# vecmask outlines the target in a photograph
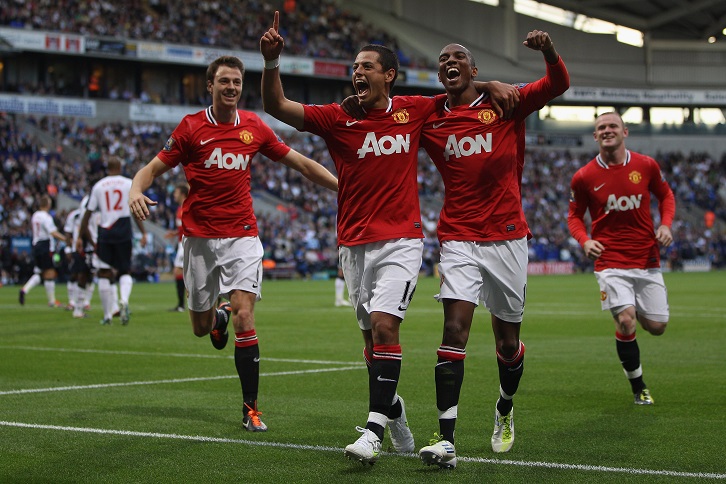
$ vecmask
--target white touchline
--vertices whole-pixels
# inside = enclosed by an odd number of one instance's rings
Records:
[[[327,446],[295,444],[291,443],[264,441],[253,441],[238,439],[162,433],[66,426],[48,425],[6,421],[0,421],[0,426],[34,429],[123,436],[181,440],[201,442],[242,444],[252,446],[304,450],[336,452],[343,452],[342,448]],[[597,472],[630,474],[631,475],[647,475],[686,478],[715,479],[726,479],[726,474],[693,472],[615,467],[535,461],[518,461],[456,456],[459,461],[497,465],[503,465]],[[389,455],[419,459],[418,454],[411,453]]]
[[[150,352],[111,350],[87,349],[23,346],[5,345],[0,345],[0,349],[10,349],[34,351],[62,352],[75,353],[89,353],[115,355],[144,356],[163,357],[199,358],[216,359],[233,359],[234,355],[201,354]],[[363,362],[319,360],[293,359],[266,357],[262,356],[261,361],[279,362],[288,363],[315,364],[354,365],[364,366]]]
[[[238,375],[227,375],[225,376],[201,377],[144,381],[127,382],[69,386],[25,389],[4,391],[0,391],[0,396],[5,395],[10,395],[64,391],[69,391],[118,387],[145,385],[168,384],[202,381],[208,381],[234,378],[238,378]],[[361,369],[361,366],[349,366],[351,367],[328,368],[305,370],[264,373],[260,373],[260,376],[280,376],[315,373],[355,370]]]

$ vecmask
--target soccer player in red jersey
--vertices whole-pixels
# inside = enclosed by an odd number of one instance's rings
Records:
[[[407,425],[403,400],[396,394],[402,359],[399,329],[415,290],[422,259],[423,243],[417,183],[417,154],[422,124],[436,109],[436,98],[398,96],[392,100],[389,96],[398,74],[398,59],[390,49],[375,44],[362,47],[353,64],[352,83],[368,116],[361,120],[349,117],[338,104],[306,105],[285,98],[277,65],[285,42],[278,31],[279,15],[276,11],[273,26],[261,37],[260,48],[266,63],[262,78],[262,96],[265,111],[293,127],[319,135],[325,140],[337,170],[339,182],[337,227],[340,261],[365,344],[364,355],[369,373],[369,411],[366,426],[356,428],[362,435],[344,450],[347,456],[363,463],[373,463],[378,459],[385,428],[390,427],[393,446],[399,452],[411,452],[414,448],[413,437]]]
[[[636,338],[637,322],[652,335],[663,335],[669,319],[667,293],[660,267],[659,243],[667,248],[673,241],[670,227],[675,214],[675,198],[656,161],[649,157],[626,149],[625,142],[629,132],[619,114],[610,112],[598,116],[595,123],[594,138],[599,146],[599,154],[586,165],[578,170],[572,178],[568,223],[571,234],[580,243],[586,256],[594,262],[595,275],[599,285],[602,310],[610,310],[615,322],[615,342],[618,355],[633,392],[635,405],[651,405],[655,402],[643,380],[639,349]],[[651,192],[659,202],[660,224],[655,231],[651,213]],[[592,221],[590,237],[583,217],[588,210]]]
[[[228,341],[227,325],[231,317],[235,335],[235,365],[240,379],[243,396],[243,427],[249,431],[264,431],[268,428],[261,420],[257,406],[260,352],[255,328],[254,305],[261,297],[263,247],[259,239],[250,190],[250,163],[258,152],[299,172],[312,181],[332,190],[337,190],[337,179],[321,165],[286,146],[257,115],[237,108],[242,92],[244,65],[237,57],[223,56],[212,62],[207,68],[207,88],[212,97],[212,105],[202,111],[184,117],[158,155],[135,175],[131,189],[130,206],[133,214],[142,221],[149,215],[149,206],[156,203],[143,195],[156,177],[181,164],[189,184],[189,195],[183,206],[184,281],[188,291],[188,305],[194,334],[199,337],[209,334],[214,348],[223,349]],[[214,308],[218,295],[226,297],[230,302]]]
[[[454,435],[460,390],[463,382],[466,347],[476,307],[481,301],[491,314],[499,372],[500,389],[495,411],[495,424],[491,441],[493,452],[508,452],[514,442],[513,399],[522,376],[525,348],[519,337],[525,302],[528,257],[527,238],[531,237],[521,204],[521,179],[524,155],[523,150],[526,117],[569,88],[569,75],[548,34],[540,31],[531,31],[524,42],[528,48],[541,51],[546,62],[547,75],[535,82],[519,86],[519,104],[510,119],[503,119],[495,113],[490,101],[475,90],[473,81],[478,71],[471,53],[459,44],[446,45],[439,55],[439,78],[448,93],[445,107],[429,119],[424,126],[422,144],[442,175],[445,187],[445,196],[438,226],[438,236],[441,246],[441,289],[436,298],[444,304],[444,332],[435,369],[436,390],[440,432],[432,444],[421,449],[420,456],[424,463],[448,467],[456,466]]]

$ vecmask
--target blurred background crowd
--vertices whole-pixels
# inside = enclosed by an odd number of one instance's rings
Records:
[[[12,238],[31,236],[30,218],[41,194],[67,195],[79,201],[105,173],[104,158],[111,153],[125,160],[125,175],[131,177],[161,149],[174,126],[151,123],[109,123],[91,127],[78,118],[35,117],[1,114],[0,119],[0,160],[3,166],[0,181],[0,258],[3,284],[22,282],[33,272],[29,253],[13,249]],[[299,277],[312,277],[319,272],[335,272],[337,265],[336,228],[336,194],[311,183],[297,172],[259,155],[251,165],[252,188],[266,260],[293,269]],[[675,243],[661,254],[673,270],[678,270],[684,260],[707,258],[715,268],[723,267],[726,256],[726,234],[713,226],[715,218],[726,218],[726,152],[718,160],[704,153],[653,153],[676,196],[679,213],[673,228]],[[591,270],[590,261],[584,258],[578,244],[568,235],[567,218],[570,179],[576,170],[590,160],[597,153],[538,148],[526,151],[522,189],[524,209],[533,237],[530,241],[530,261],[573,261],[576,270]],[[444,194],[441,178],[426,154],[421,150],[419,158],[419,189],[426,238],[423,271],[432,275],[439,259],[435,228]],[[149,221],[165,229],[175,230],[175,207],[172,194],[175,185],[184,182],[184,173],[179,167],[158,179],[147,194],[159,202]],[[137,276],[151,278],[170,270],[176,243],[171,239],[157,242],[149,252],[136,252],[134,268]],[[281,136],[290,146],[335,171],[324,143],[319,137],[305,133],[285,133]],[[53,214],[61,231],[71,207],[61,209],[54,207]],[[44,142],[37,137],[38,130],[50,137]]]

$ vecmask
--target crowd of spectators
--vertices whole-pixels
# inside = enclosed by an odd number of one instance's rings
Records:
[[[261,32],[271,24],[274,10],[281,11],[281,34],[287,38],[286,52],[292,55],[332,59],[350,60],[362,45],[372,43],[387,45],[397,51],[403,66],[431,66],[423,60],[401,51],[395,38],[383,30],[363,21],[362,17],[340,8],[334,0],[276,1],[242,0],[235,2],[180,0],[131,0],[123,2],[62,0],[40,0],[32,2],[10,0],[0,5],[0,25],[48,31],[67,32],[82,35],[231,48],[257,51]]]
[[[103,159],[111,153],[125,160],[125,175],[131,177],[160,150],[174,126],[152,123],[107,123],[92,127],[80,119],[54,118],[37,119],[11,115],[0,115],[0,161],[3,167],[0,182],[0,218],[3,282],[22,282],[32,269],[28,257],[11,249],[11,238],[30,235],[30,217],[41,194],[62,192],[79,200],[104,173]],[[297,173],[260,155],[251,165],[251,185],[254,194],[264,195],[266,210],[256,210],[266,258],[278,264],[292,265],[301,277],[310,277],[320,272],[335,271],[337,264],[335,221],[336,213],[336,194],[315,185]],[[677,218],[673,228],[675,244],[662,255],[675,269],[683,259],[707,257],[715,267],[724,267],[726,254],[726,232],[720,224],[726,216],[726,153],[718,160],[703,153],[655,153],[674,191],[681,214],[714,212],[717,224],[709,227],[700,215]],[[530,245],[530,261],[572,261],[578,270],[591,270],[591,265],[568,232],[567,217],[570,178],[577,169],[591,159],[595,153],[548,149],[533,149],[526,152],[523,176],[523,207],[533,235]],[[423,271],[432,274],[439,257],[435,228],[444,192],[441,178],[427,156],[421,151],[418,176],[422,207],[422,219],[426,235]],[[175,209],[172,193],[175,186],[185,180],[182,170],[178,167],[157,180],[147,193],[160,203],[153,211],[151,221],[167,229],[174,229]],[[318,137],[305,133],[286,133],[282,136],[288,144],[335,172],[334,167],[323,141]],[[164,271],[175,247],[170,241],[168,247],[158,247],[149,264]],[[38,139],[33,127],[53,135],[51,144]],[[65,212],[58,210],[55,214],[59,228],[65,220]]]

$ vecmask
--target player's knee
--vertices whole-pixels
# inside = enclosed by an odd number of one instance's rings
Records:
[[[647,331],[651,334],[657,336],[664,334],[667,327],[667,322],[662,322],[648,321],[648,324],[644,326]]]
[[[621,333],[625,334],[629,334],[633,332],[636,328],[636,324],[637,320],[635,314],[631,314],[627,311],[623,311],[617,315],[615,319]]]
[[[446,320],[444,326],[444,334],[443,343],[448,346],[452,346],[462,348],[466,347],[469,335],[469,325],[463,323],[457,320]]]
[[[518,338],[504,338],[496,341],[496,346],[497,352],[506,358],[510,358],[514,356],[519,349],[520,345]]]
[[[235,312],[234,307],[231,315],[234,328],[236,332],[244,331],[248,331],[254,328],[254,314],[252,310],[248,309],[240,309]]]

